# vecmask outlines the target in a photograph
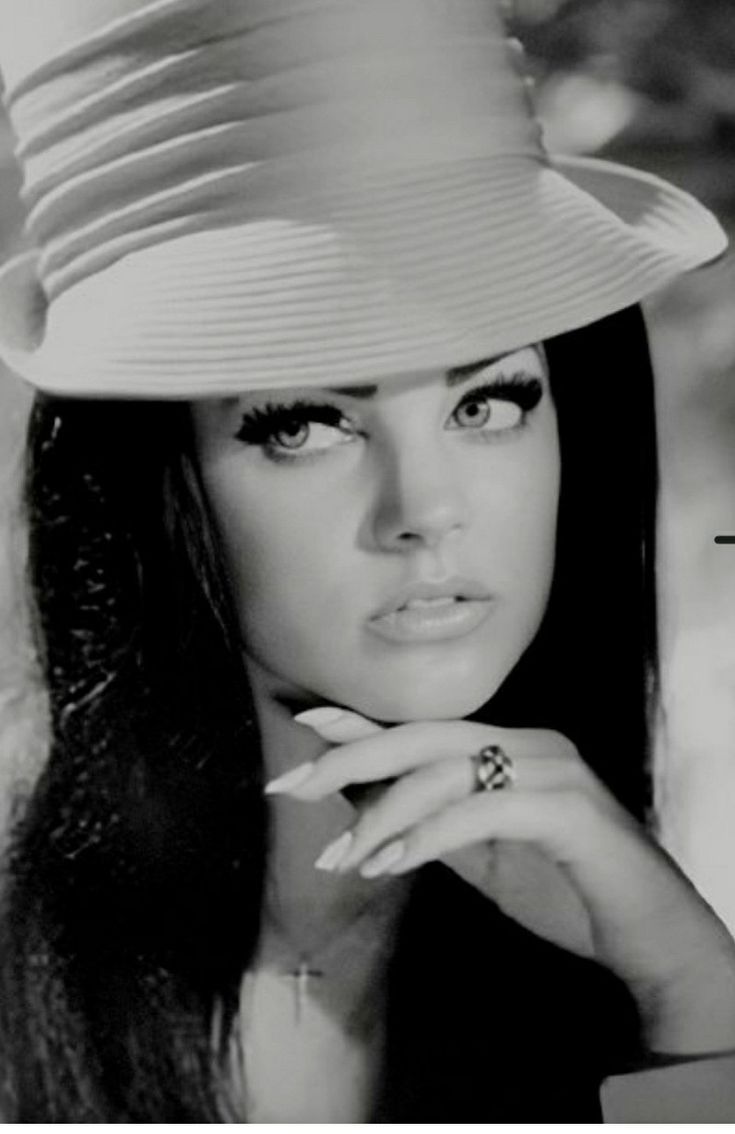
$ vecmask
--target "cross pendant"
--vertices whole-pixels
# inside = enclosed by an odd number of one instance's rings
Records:
[[[306,1004],[309,982],[311,978],[324,976],[323,972],[310,966],[309,961],[305,959],[299,962],[298,968],[288,974],[295,982],[294,988],[295,992],[295,1010],[296,1024],[300,1023]]]

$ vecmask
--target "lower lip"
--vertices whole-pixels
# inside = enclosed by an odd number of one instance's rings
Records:
[[[446,605],[406,608],[371,619],[368,623],[370,630],[387,641],[401,643],[429,643],[449,640],[467,635],[482,625],[492,610],[492,599],[456,601]]]

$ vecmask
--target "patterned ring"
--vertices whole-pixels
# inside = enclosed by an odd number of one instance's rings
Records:
[[[516,771],[512,760],[501,746],[492,744],[482,748],[479,753],[471,757],[475,770],[475,791],[496,791],[508,788],[514,784],[516,777]]]

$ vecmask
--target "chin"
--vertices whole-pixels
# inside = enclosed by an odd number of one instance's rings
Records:
[[[466,684],[439,683],[427,682],[419,689],[397,688],[378,689],[370,691],[362,690],[359,695],[344,701],[345,707],[376,721],[388,724],[394,724],[425,720],[450,720],[466,718],[476,712],[493,696],[501,682],[475,682],[471,688]]]

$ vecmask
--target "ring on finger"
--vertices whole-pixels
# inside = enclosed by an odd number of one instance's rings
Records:
[[[492,744],[484,747],[476,754],[470,757],[474,771],[474,783],[473,788],[474,792],[487,791],[498,791],[512,787],[516,780],[516,770],[512,759],[500,745]]]

